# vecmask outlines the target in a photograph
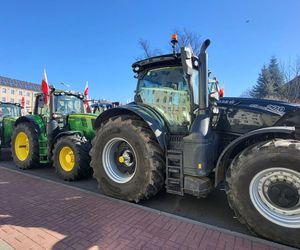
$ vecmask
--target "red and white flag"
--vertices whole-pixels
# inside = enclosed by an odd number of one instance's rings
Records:
[[[86,85],[84,91],[84,93],[83,93],[87,100],[88,98],[88,82],[87,80]]]
[[[88,82],[87,80],[86,85],[84,91],[84,103],[85,109],[87,113],[91,113],[91,109],[88,101]]]
[[[48,105],[49,97],[49,88],[46,72],[46,70],[44,69],[42,82],[41,85],[41,89],[44,95],[44,104],[47,105]]]

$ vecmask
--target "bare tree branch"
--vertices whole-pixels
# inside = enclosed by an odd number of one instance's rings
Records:
[[[196,56],[200,53],[200,49],[202,41],[201,40],[199,35],[194,32],[190,31],[185,28],[182,30],[175,30],[174,33],[176,33],[178,36],[178,41],[177,52],[180,52],[180,48],[183,47],[191,47],[193,51]]]
[[[291,62],[291,59],[285,66],[283,63],[282,68],[282,72],[284,73],[285,83],[283,94],[285,99],[290,102],[300,102],[300,57],[299,57],[294,61],[296,62]]]
[[[139,47],[141,48],[143,52],[143,56],[137,59],[139,60],[152,57],[156,56],[162,53],[157,49],[153,49],[155,50],[150,49],[150,46],[148,41],[144,39],[140,39],[138,42]]]

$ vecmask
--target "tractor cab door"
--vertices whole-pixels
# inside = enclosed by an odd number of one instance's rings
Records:
[[[44,98],[42,94],[38,94],[36,97],[35,102],[33,115],[39,115],[41,117],[45,124],[47,123],[49,118],[50,118],[50,109],[49,105],[45,105],[44,102]]]
[[[184,77],[184,73],[182,67],[167,67],[152,69],[143,74],[139,80],[135,98],[137,102],[141,102],[143,104],[148,105],[157,111],[163,116],[167,123],[170,131],[173,134],[184,134],[188,133],[189,127],[191,124],[192,117],[191,116],[192,112],[191,107],[191,98],[189,85]]]

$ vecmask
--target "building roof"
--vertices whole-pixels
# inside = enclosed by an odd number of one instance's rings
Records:
[[[22,89],[34,91],[39,92],[41,91],[41,85],[34,83],[24,81],[20,80],[13,79],[6,77],[0,76],[0,86],[5,86]]]

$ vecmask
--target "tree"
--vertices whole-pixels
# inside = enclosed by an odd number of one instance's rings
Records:
[[[148,58],[152,57],[157,56],[162,53],[159,51],[161,50],[156,49],[152,50],[151,48],[150,50],[150,46],[148,41],[143,39],[140,39],[138,42],[138,43],[144,54],[143,55],[140,59]]]
[[[200,36],[196,33],[184,28],[183,30],[174,30],[174,31],[178,36],[178,44],[176,48],[176,52],[179,53],[181,47],[191,47],[193,51],[193,52],[197,57],[200,52],[201,42]],[[157,56],[162,53],[160,50],[156,49],[151,49],[148,41],[144,39],[140,39],[138,42],[139,47],[141,48],[143,52],[143,56],[136,58],[139,60],[145,59],[150,57]],[[170,48],[171,50],[171,45]]]
[[[268,66],[264,65],[259,76],[256,84],[252,89],[250,94],[252,97],[266,99],[282,99],[283,97],[284,81],[283,74],[279,67],[276,57],[272,57]]]
[[[277,61],[277,58],[273,57],[270,59],[270,63],[268,67],[269,72],[270,76],[270,84],[271,84],[274,91],[274,96],[275,96],[280,99],[282,99],[283,90],[284,86],[284,81],[283,72],[279,69],[279,65]]]
[[[202,41],[197,33],[191,31],[185,28],[182,30],[175,30],[174,33],[176,33],[178,36],[178,45],[176,49],[178,53],[179,51],[180,53],[180,48],[183,47],[191,47],[193,51],[193,53],[197,56],[199,55],[201,46],[202,45]]]
[[[289,61],[287,65],[282,65],[282,71],[284,76],[285,84],[283,90],[283,95],[286,100],[290,102],[296,102],[300,103],[300,57],[298,57],[293,64],[289,59]]]
[[[261,70],[261,73],[260,73],[256,84],[251,91],[250,95],[253,97],[258,98],[271,98],[274,93],[274,87],[271,80],[271,76],[269,71],[265,64]]]

